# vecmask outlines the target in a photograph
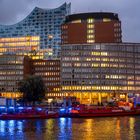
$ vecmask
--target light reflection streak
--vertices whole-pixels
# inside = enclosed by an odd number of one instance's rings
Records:
[[[115,135],[115,139],[117,140],[120,140],[121,139],[120,134],[120,119],[119,121],[117,118],[116,123]]]
[[[0,120],[0,133],[5,133],[5,123],[6,125],[5,121]]]
[[[9,120],[8,123],[8,129],[11,134],[15,133],[14,132],[15,126],[15,121],[13,120]]]
[[[129,120],[129,130],[130,128],[129,133],[130,138],[131,136],[135,137],[135,130],[134,132],[135,124],[135,119],[131,117]]]

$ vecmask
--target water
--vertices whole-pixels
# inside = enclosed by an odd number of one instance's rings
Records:
[[[68,118],[50,119],[46,120],[12,120],[6,121],[0,120],[0,140],[140,140],[140,116],[136,116],[138,117],[116,117],[96,118],[88,119]]]

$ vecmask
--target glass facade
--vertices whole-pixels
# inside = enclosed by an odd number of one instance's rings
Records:
[[[82,95],[89,93],[91,94],[90,98],[95,95],[93,94],[99,93],[103,93],[103,97],[106,94],[113,94],[120,93],[118,94],[133,93],[139,93],[140,89],[140,44],[134,44],[122,43],[118,44],[112,43],[106,44],[100,43],[102,44],[80,45],[62,45],[62,53],[61,62],[62,60],[61,69],[62,75],[61,79],[62,85],[62,90],[64,93],[68,93],[73,96],[78,96],[79,99],[81,95],[77,93],[83,93]],[[122,95],[119,96],[123,97]]]
[[[9,98],[19,97],[20,95],[20,93],[18,91],[18,85],[19,81],[23,79],[24,77],[24,56],[12,55],[0,55],[0,88],[1,96]],[[16,94],[11,94],[14,92]]]
[[[36,7],[25,19],[18,23],[13,25],[0,25],[0,38],[18,37],[27,36],[39,36],[40,38],[40,49],[48,49],[48,48],[53,50],[53,54],[51,54],[55,57],[58,57],[59,55],[61,39],[61,27],[60,25],[64,22],[65,18],[66,15],[70,14],[71,5],[66,3],[61,6],[55,9],[43,9]],[[0,48],[2,44],[3,43],[0,43]]]

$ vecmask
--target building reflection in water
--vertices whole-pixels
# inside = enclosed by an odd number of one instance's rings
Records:
[[[72,135],[71,129],[72,131],[72,125],[71,118],[61,118],[58,120],[59,126],[59,132],[58,136],[59,134],[58,140],[60,140],[72,137],[71,135]]]
[[[121,131],[120,126],[120,120],[118,119],[117,118],[116,123],[115,136],[115,140],[120,140],[121,139],[120,136],[121,138],[120,133],[120,129]]]
[[[135,118],[131,117],[130,119],[129,117],[129,137],[132,137],[132,135],[134,139],[135,137]]]
[[[77,118],[62,118],[56,119],[36,120],[22,120],[24,121],[18,120],[19,121],[13,120],[7,120],[9,121],[4,120],[0,120],[0,140],[95,140],[100,139],[104,140],[107,139],[114,140],[121,140],[135,139],[139,137],[140,135],[140,128],[139,130],[140,124],[140,118],[138,117],[112,117],[100,118],[96,117],[98,118],[81,119]]]
[[[1,120],[0,123],[0,133],[2,136],[5,132],[5,124],[6,122]]]

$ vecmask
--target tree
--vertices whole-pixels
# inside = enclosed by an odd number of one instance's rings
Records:
[[[41,76],[28,76],[27,78],[19,82],[19,91],[23,93],[23,96],[21,100],[25,103],[25,102],[29,102],[31,103],[32,101],[33,105],[36,101],[41,101],[45,96],[45,85]]]

